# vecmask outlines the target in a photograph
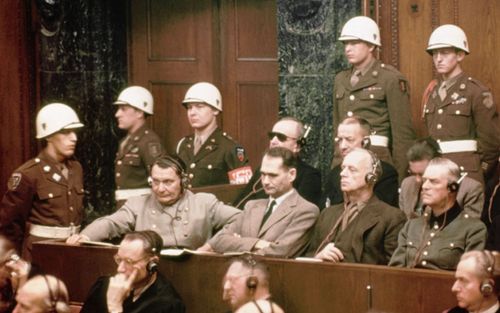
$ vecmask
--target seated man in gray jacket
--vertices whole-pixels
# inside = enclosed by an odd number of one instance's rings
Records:
[[[185,188],[187,181],[182,164],[175,158],[168,156],[162,156],[155,161],[151,169],[151,178],[152,194],[130,198],[119,210],[112,214],[97,219],[85,228],[80,234],[69,237],[66,243],[73,244],[83,241],[100,241],[120,237],[131,231],[152,230],[160,234],[166,247],[183,247],[193,249],[200,247],[214,234],[214,230],[220,229],[225,225],[233,222],[242,211],[224,204],[211,194],[205,193],[194,194]]]
[[[296,177],[297,160],[293,153],[288,149],[281,147],[275,147],[267,150],[263,158],[260,171],[264,190],[269,197],[265,199],[252,200],[246,203],[244,210],[234,223],[228,225],[199,250],[204,251],[214,251],[219,253],[232,252],[253,252],[264,255],[286,257],[293,257],[299,255],[306,247],[315,222],[319,214],[318,207],[301,197],[293,187],[293,182]]]

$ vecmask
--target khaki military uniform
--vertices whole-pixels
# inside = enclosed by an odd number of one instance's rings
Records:
[[[195,249],[203,245],[213,235],[215,230],[220,229],[225,225],[233,222],[241,211],[233,207],[225,205],[212,194],[202,193],[193,194],[190,190],[186,190],[180,199],[174,204],[167,206],[162,205],[153,194],[130,198],[118,211],[111,215],[99,218],[85,228],[80,234],[88,236],[91,240],[98,241],[119,237],[130,231],[153,230],[159,233],[163,240],[164,246],[174,246]]]
[[[65,163],[68,170],[68,178],[66,179],[61,170],[61,165],[49,157],[46,153],[42,152],[35,158],[30,160],[14,171],[9,180],[8,189],[0,204],[0,233],[12,240],[19,248],[23,245],[23,257],[31,259],[31,244],[36,241],[49,238],[65,238],[78,230],[84,216],[83,201],[84,192],[82,167],[78,161],[71,159]],[[48,229],[44,228],[41,234],[38,226],[56,226]]]
[[[407,172],[406,152],[415,140],[415,134],[412,122],[409,98],[408,82],[404,76],[392,66],[381,63],[378,59],[373,64],[354,86],[351,86],[352,69],[346,70],[337,74],[335,78],[333,120],[335,133],[339,124],[344,118],[355,115],[367,120],[377,136],[383,136],[388,138],[387,148],[381,145],[372,138],[372,145],[370,149],[377,153],[380,159],[394,165],[398,172],[400,180],[406,176]]]
[[[120,142],[120,147],[125,139],[127,141],[122,149],[121,147],[116,155],[115,164],[115,180],[117,192],[116,193],[116,200],[125,200],[132,196],[150,193],[150,187],[148,181],[150,168],[157,157],[164,153],[159,136],[145,125],[134,133],[126,137]]]
[[[455,82],[447,90],[446,96],[442,102],[438,92],[441,82],[437,83],[429,95],[423,111],[429,135],[439,142],[444,157],[449,158],[460,166],[461,170],[468,173],[470,177],[484,183],[483,171],[489,171],[494,167],[499,155],[500,143],[500,133],[498,116],[491,92],[480,82],[462,73],[457,78]],[[463,143],[469,140],[477,141],[477,150],[473,151]],[[455,150],[447,150],[446,143],[452,143]]]
[[[245,166],[248,162],[244,148],[237,143],[228,135],[217,128],[207,139],[200,148],[197,154],[194,154],[194,135],[187,136],[180,140],[177,146],[177,155],[186,164],[186,171],[190,181],[189,188],[194,187],[199,187],[211,185],[225,184],[229,184],[228,172],[232,170]]]
[[[389,265],[403,267],[413,267],[448,270],[455,270],[462,254],[468,251],[484,249],[487,233],[486,227],[478,218],[471,218],[468,214],[463,212],[456,202],[454,206],[447,211],[447,218],[439,224],[431,225],[427,216],[423,216],[408,220],[399,234],[398,241],[398,246],[391,259]],[[418,252],[419,256],[417,260],[416,256]]]

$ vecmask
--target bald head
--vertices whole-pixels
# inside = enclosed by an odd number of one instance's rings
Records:
[[[19,290],[16,297],[17,305],[14,312],[19,312],[42,313],[54,311],[58,313],[66,313],[70,312],[68,301],[69,301],[67,288],[63,282],[55,277],[50,275],[38,276],[34,277],[26,282]]]

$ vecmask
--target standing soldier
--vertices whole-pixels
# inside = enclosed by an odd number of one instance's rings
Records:
[[[126,137],[121,140],[119,146],[115,161],[115,176],[116,190],[115,195],[118,206],[122,205],[129,197],[147,194],[151,193],[148,181],[150,168],[156,158],[164,152],[159,136],[146,126],[146,117],[153,114],[153,98],[150,92],[145,88],[138,86],[132,86],[123,90],[118,97],[114,104],[118,106],[115,116],[120,129],[127,131]]]
[[[370,150],[374,151],[380,159],[394,165],[401,181],[406,175],[407,163],[405,153],[412,144],[415,138],[415,132],[412,124],[408,85],[406,78],[392,66],[381,63],[374,55],[376,48],[381,46],[378,25],[371,19],[364,16],[359,16],[351,19],[344,25],[339,40],[344,42],[344,53],[352,68],[338,73],[335,78],[334,89],[335,103],[333,112],[334,131],[343,119],[354,115],[364,118],[372,127],[373,131],[370,137],[371,143]],[[337,150],[333,165],[339,164],[339,153]]]
[[[218,128],[216,117],[222,110],[221,94],[215,86],[206,82],[199,82],[189,88],[182,103],[186,107],[188,120],[195,133],[181,139],[177,146],[176,152],[179,158],[186,164],[187,172],[190,182],[188,188],[230,183],[229,177],[245,176],[246,172],[252,170],[246,165],[248,161],[244,148],[233,140],[229,135]],[[249,178],[238,182],[243,184],[248,182]]]
[[[423,113],[429,134],[439,143],[443,156],[458,164],[462,172],[467,172],[469,176],[484,184],[483,174],[487,174],[495,167],[495,163],[498,158],[500,145],[500,136],[498,116],[491,92],[486,86],[463,72],[460,63],[469,52],[468,42],[465,34],[461,28],[449,24],[441,26],[434,30],[429,39],[427,52],[432,55],[434,65],[438,74],[438,79],[431,81],[424,94],[423,100],[424,106]]]
[[[0,232],[16,244],[24,259],[31,260],[31,250],[33,242],[51,238],[65,239],[79,230],[84,215],[83,204],[83,177],[81,164],[73,158],[77,140],[75,130],[83,126],[75,112],[69,106],[59,103],[52,103],[42,108],[39,112],[36,119],[37,139],[45,139],[47,145],[36,158],[30,160],[14,171],[8,182],[8,189],[0,204]]]

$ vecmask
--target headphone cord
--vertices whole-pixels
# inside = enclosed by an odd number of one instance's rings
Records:
[[[256,182],[252,185],[252,191],[246,195],[243,199],[239,201],[235,207],[239,208],[240,206],[241,205],[252,196],[263,190],[263,186],[262,186],[258,188],[257,187],[258,184],[261,183],[261,177],[259,177]]]
[[[175,216],[173,216],[169,213],[165,211],[164,212],[165,214],[169,216],[171,220],[170,221],[169,225],[171,229],[171,232],[173,236],[175,244],[175,248],[179,248],[178,242],[176,237],[175,230],[173,223],[175,221],[179,221],[183,219],[179,216],[178,217],[179,209],[177,208],[176,207]]]
[[[430,232],[428,235],[426,231],[428,223],[432,213],[430,210],[425,210],[429,212],[427,212],[429,217],[424,219],[424,221],[421,240],[420,244],[417,249],[415,255],[415,257],[409,268],[415,268],[419,261],[426,246],[430,236]],[[444,212],[444,217],[442,225],[433,233],[436,235],[445,227],[447,219],[447,213],[449,211]],[[424,215],[425,217],[425,212]],[[432,233],[432,228],[431,231]]]

